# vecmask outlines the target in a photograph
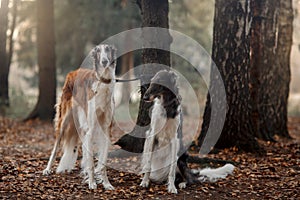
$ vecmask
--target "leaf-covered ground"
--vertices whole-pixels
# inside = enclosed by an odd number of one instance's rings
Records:
[[[53,129],[51,124],[38,121],[32,121],[25,123],[12,120],[0,117],[0,199],[78,199],[184,199],[300,199],[300,119],[294,118],[289,120],[289,130],[294,140],[286,140],[277,138],[278,142],[274,143],[260,142],[263,147],[267,150],[267,155],[261,157],[251,154],[238,152],[237,149],[227,149],[215,154],[210,155],[208,157],[234,161],[238,163],[233,175],[215,183],[204,183],[190,186],[182,190],[178,190],[178,194],[174,195],[166,193],[166,185],[151,184],[150,188],[144,189],[139,186],[141,176],[135,174],[113,169],[108,169],[108,175],[111,182],[117,190],[111,191],[105,191],[100,184],[96,190],[89,190],[86,184],[82,183],[82,178],[80,175],[80,170],[77,163],[76,168],[72,173],[66,174],[52,174],[49,176],[43,176],[42,171],[46,166],[54,141]],[[119,138],[120,132],[116,130],[114,135],[114,139]],[[198,168],[198,164],[192,164],[191,167]],[[56,169],[57,161],[53,168]]]

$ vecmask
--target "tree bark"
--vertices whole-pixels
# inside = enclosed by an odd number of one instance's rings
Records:
[[[56,82],[55,59],[55,48],[54,25],[54,17],[53,0],[37,0],[37,44],[38,54],[39,76],[39,96],[37,104],[35,108],[30,115],[25,119],[38,118],[45,120],[49,120],[53,119],[54,115],[54,107],[56,99]]]
[[[278,42],[277,49],[276,53],[278,58],[276,63],[278,67],[278,73],[276,73],[278,82],[278,88],[279,94],[278,98],[274,98],[277,102],[276,109],[275,113],[277,114],[278,130],[273,133],[287,138],[291,138],[288,131],[287,124],[288,111],[287,110],[288,100],[290,85],[291,77],[290,64],[290,60],[291,50],[293,42],[293,8],[292,4],[293,4],[292,0],[280,0],[280,5],[278,29],[277,28],[278,34]]]
[[[163,49],[169,49],[172,39],[167,29],[169,28],[169,22],[168,17],[169,7],[168,0],[137,0],[137,4],[139,5],[141,11],[142,19],[142,27],[158,27],[167,28],[163,36],[158,33],[156,34],[150,35],[145,32],[142,33],[142,37],[144,38],[144,43],[150,42],[154,40],[158,40],[163,37],[163,38],[169,40],[162,42],[168,46]],[[114,144],[121,146],[122,149],[132,152],[136,152],[139,153],[143,151],[145,131],[148,130],[150,121],[149,109],[153,104],[145,102],[141,98],[137,120],[137,124],[131,133],[126,134]],[[159,67],[156,63],[162,64],[166,66],[170,66],[170,55],[169,51],[165,51],[157,49],[142,49],[142,58],[143,64],[150,64],[144,67],[143,75],[143,79],[141,81],[141,97],[143,96],[149,85],[150,80],[155,73],[162,69],[160,65]]]
[[[9,93],[8,89],[9,85],[8,80],[9,71],[8,64],[8,55],[6,47],[7,43],[7,38],[8,20],[8,16],[9,10],[8,6],[9,0],[3,0],[1,1],[0,14],[0,107],[5,106],[9,106]]]
[[[259,100],[260,87],[261,83],[260,80],[261,73],[260,68],[263,61],[261,60],[263,52],[262,35],[262,21],[265,20],[262,13],[263,8],[265,5],[265,0],[251,0],[250,6],[253,18],[252,17],[251,38],[250,49],[251,53],[250,62],[251,90],[250,90],[252,102],[251,101],[252,110],[251,117],[254,130],[258,130],[254,132],[257,137],[262,139],[264,136],[260,131],[260,123],[261,113],[259,109],[259,105],[260,99]]]
[[[252,110],[252,117],[253,125],[257,131],[255,131],[255,136],[258,138],[270,141],[274,141],[273,136],[276,134],[289,137],[287,126],[287,100],[289,92],[290,74],[290,54],[292,42],[292,27],[293,19],[292,4],[291,0],[286,1],[258,0],[251,0],[251,7],[253,15],[251,34],[251,76],[251,88]]]
[[[250,0],[230,0],[226,1],[222,0],[216,0],[215,5],[214,29],[213,46],[213,59],[219,71],[224,82],[227,99],[227,114],[221,135],[215,147],[218,148],[223,148],[235,146],[246,151],[253,152],[261,150],[255,138],[250,118],[251,113],[250,100],[250,90],[249,85],[250,79],[249,75],[250,57],[250,12],[249,8]],[[204,114],[201,134],[198,139],[198,144],[201,145],[208,129],[211,115],[211,101],[218,101],[213,98],[218,91],[218,88],[212,86],[216,78],[214,71],[212,71],[211,76],[210,93],[208,96],[207,103]]]

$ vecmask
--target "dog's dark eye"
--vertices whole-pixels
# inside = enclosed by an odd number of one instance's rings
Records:
[[[107,45],[105,48],[106,53],[107,52],[109,51],[109,47]]]

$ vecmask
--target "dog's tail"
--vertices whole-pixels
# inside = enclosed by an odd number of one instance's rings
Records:
[[[204,182],[206,181],[210,182],[214,182],[220,179],[223,179],[227,177],[227,175],[229,175],[233,173],[235,167],[231,164],[227,164],[222,167],[216,168],[215,169],[209,168],[202,169],[196,170],[192,170],[192,174],[193,173],[198,175],[198,179],[200,182]]]
[[[186,182],[188,184],[194,184],[203,182],[207,181],[212,182],[218,181],[216,180],[221,179],[228,177],[226,176],[233,173],[235,167],[231,164],[227,164],[222,167],[221,167],[214,169],[210,168],[200,169],[190,169],[187,164],[188,163],[187,161],[189,157],[188,153],[184,152],[179,158],[177,162],[177,165],[180,173],[178,174],[181,176],[176,176],[176,184],[178,184],[182,182]]]
[[[58,173],[67,171],[70,172],[73,168],[77,159],[78,155],[78,146],[79,136],[76,130],[73,118],[72,107],[72,98],[71,100],[73,89],[73,84],[72,80],[69,80],[71,76],[69,74],[66,79],[65,84],[63,88],[63,92],[61,97],[56,105],[56,114],[54,122],[55,122],[55,130],[56,136],[61,136],[63,143],[63,155],[61,159],[58,167],[56,171]]]
[[[56,171],[58,173],[67,171],[70,172],[73,168],[77,159],[78,155],[78,148],[79,136],[75,127],[74,121],[72,116],[72,108],[68,108],[66,112],[67,113],[62,113],[60,117],[63,118],[58,120],[63,121],[58,123],[57,127],[57,131],[62,135],[63,147],[62,146],[63,151],[63,155],[59,163],[59,165]],[[62,104],[59,105],[62,106]]]

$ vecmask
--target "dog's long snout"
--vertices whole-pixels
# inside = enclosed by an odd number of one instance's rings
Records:
[[[106,67],[108,63],[108,60],[102,60],[102,66]]]
[[[144,102],[145,101],[149,101],[150,99],[150,95],[146,92],[143,97]]]

